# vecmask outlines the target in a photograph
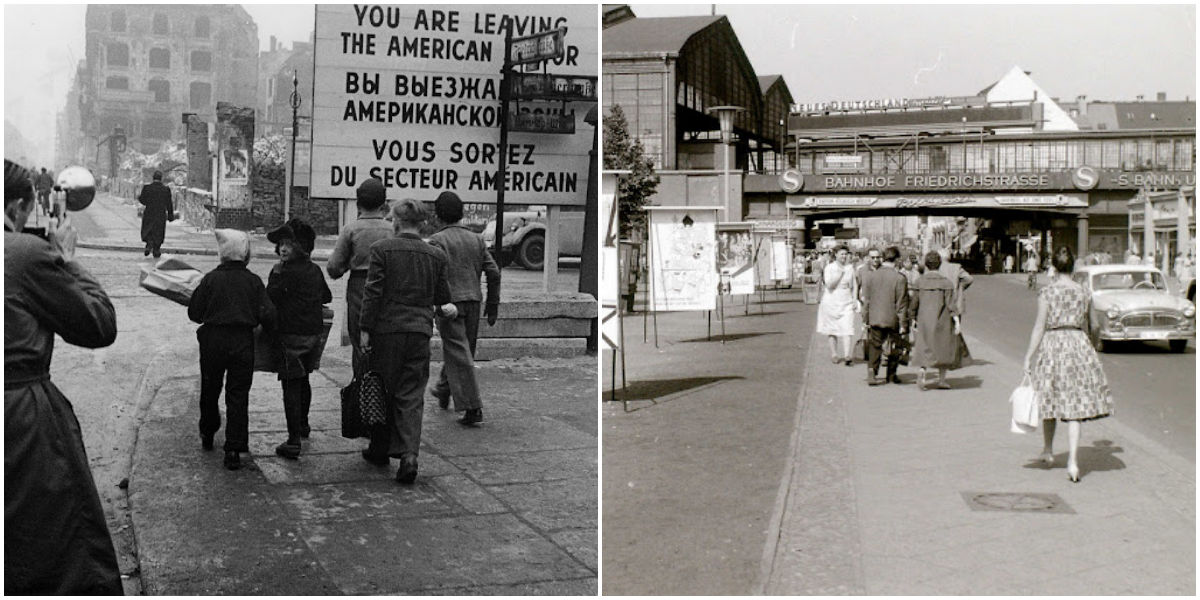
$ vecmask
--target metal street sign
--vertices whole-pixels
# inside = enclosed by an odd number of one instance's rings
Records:
[[[528,36],[513,39],[509,47],[508,66],[514,66],[541,62],[547,60],[561,59],[564,55],[565,49],[564,41],[566,30],[565,26],[556,29]]]
[[[524,112],[513,111],[508,114],[508,125],[510,130],[516,132],[555,134],[575,134],[575,115],[574,111],[566,113]]]
[[[597,77],[544,74],[539,73],[529,74],[519,74],[515,73],[510,76],[511,82],[510,97],[515,99],[593,102],[597,101],[596,90]]]

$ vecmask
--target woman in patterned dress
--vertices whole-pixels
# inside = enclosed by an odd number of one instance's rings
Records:
[[[851,341],[855,333],[855,326],[857,283],[854,269],[849,263],[849,250],[843,245],[834,249],[836,261],[824,267],[823,284],[826,288],[818,307],[816,332],[820,334],[828,335],[833,363],[845,362],[846,365],[852,365],[851,348]],[[839,354],[839,341],[841,350]]]
[[[1044,447],[1040,460],[1048,469],[1054,461],[1052,446],[1057,419],[1068,423],[1068,478],[1074,482],[1080,481],[1077,454],[1082,421],[1102,418],[1112,414],[1114,406],[1106,375],[1088,336],[1088,319],[1091,301],[1090,293],[1071,279],[1074,263],[1073,253],[1068,247],[1058,247],[1051,260],[1057,274],[1050,284],[1039,290],[1038,312],[1024,364],[1025,373],[1030,375],[1039,399],[1039,409],[1043,419]]]

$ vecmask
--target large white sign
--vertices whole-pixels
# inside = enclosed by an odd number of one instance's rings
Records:
[[[354,199],[356,187],[372,175],[384,180],[390,200],[409,197],[430,201],[442,191],[452,190],[468,203],[496,203],[499,160],[507,161],[505,201],[518,204],[585,205],[593,128],[582,121],[592,103],[523,101],[510,103],[510,109],[519,113],[564,114],[575,119],[575,134],[547,134],[510,132],[504,156],[499,150],[501,108],[500,95],[506,31],[510,25],[514,38],[566,27],[564,56],[545,65],[548,74],[597,76],[597,5],[317,5],[312,162],[312,197]]]
[[[674,207],[657,207],[648,210],[650,218],[651,307],[656,311],[715,310],[719,279],[716,267],[716,233],[717,207],[696,208]]]

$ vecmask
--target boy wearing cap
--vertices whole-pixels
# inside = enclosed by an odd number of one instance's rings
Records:
[[[352,347],[352,364],[355,374],[361,373],[362,357],[359,322],[361,314],[362,297],[368,269],[370,246],[376,242],[394,236],[392,225],[385,220],[389,209],[386,202],[386,193],[382,180],[372,177],[361,184],[357,191],[358,218],[343,229],[339,235],[326,267],[328,275],[335,280],[348,273],[346,299],[347,304],[346,323]]]
[[[301,438],[307,438],[311,430],[308,421],[312,392],[308,376],[314,369],[316,359],[319,355],[323,326],[322,305],[332,302],[332,295],[319,268],[310,259],[315,243],[315,230],[301,219],[292,219],[282,226],[268,233],[268,240],[276,244],[276,253],[282,258],[272,269],[268,277],[267,292],[278,312],[278,325],[276,329],[283,352],[283,361],[278,376],[281,383],[288,434],[287,440],[276,448],[277,455],[293,459],[299,458],[301,451]]]
[[[443,344],[443,365],[437,382],[431,391],[443,409],[447,408],[452,397],[457,410],[465,410],[465,414],[458,422],[464,425],[475,425],[483,421],[480,395],[475,375],[473,360],[477,342],[481,303],[484,299],[480,287],[480,275],[486,273],[487,289],[485,312],[489,325],[494,325],[497,317],[500,292],[500,269],[488,250],[482,236],[460,225],[463,214],[463,203],[455,193],[447,191],[440,194],[435,203],[435,214],[444,226],[430,237],[429,243],[443,250],[448,257],[447,272],[452,301],[456,306],[458,314],[456,318],[437,317],[438,328]]]
[[[163,174],[155,170],[152,183],[143,187],[138,197],[138,201],[145,206],[142,219],[141,234],[142,241],[147,243],[143,254],[147,256],[152,253],[155,258],[160,257],[160,249],[165,237],[165,229],[167,220],[174,220],[174,212],[171,189],[162,183]]]
[[[204,276],[193,293],[188,306],[188,316],[194,322],[202,324],[196,332],[199,343],[201,380],[199,426],[203,449],[212,451],[214,434],[220,428],[221,419],[217,402],[224,379],[227,422],[224,465],[232,471],[241,467],[239,452],[248,452],[248,404],[254,365],[254,327],[260,324],[272,328],[275,317],[275,311],[260,277],[246,268],[250,257],[250,239],[245,232],[220,228],[216,232],[220,265]]]

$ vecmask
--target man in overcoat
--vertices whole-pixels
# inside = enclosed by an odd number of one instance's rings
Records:
[[[899,256],[899,249],[893,246],[885,249],[882,255],[882,264],[875,270],[864,270],[861,291],[864,321],[867,326],[867,338],[868,384],[874,386],[889,382],[901,383],[897,373],[899,352],[902,341],[901,337],[907,331],[909,319],[909,302],[907,278],[895,269],[895,263]],[[880,380],[877,376],[885,341],[891,342],[885,378]]]
[[[175,218],[171,189],[162,183],[162,172],[154,171],[152,183],[143,187],[138,197],[138,201],[145,206],[142,219],[141,235],[142,241],[146,243],[144,255],[152,254],[156,259],[161,253],[160,247],[164,241],[166,222]]]

